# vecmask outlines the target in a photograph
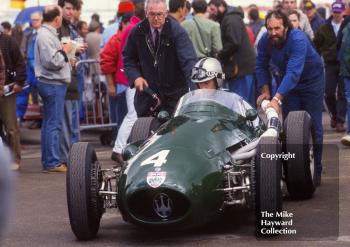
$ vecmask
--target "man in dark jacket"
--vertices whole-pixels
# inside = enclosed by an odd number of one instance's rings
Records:
[[[238,94],[253,105],[255,105],[254,81],[255,63],[255,51],[249,39],[243,19],[243,14],[238,9],[228,6],[224,0],[211,0],[209,3],[209,11],[212,19],[216,20],[220,23],[223,48],[218,54],[219,58],[223,65],[225,75],[229,90]]]
[[[78,141],[80,137],[79,124],[79,102],[80,96],[78,88],[78,76],[77,72],[73,67],[71,75],[71,82],[67,89],[64,106],[64,117],[62,125],[61,140],[60,147],[61,145],[61,164],[67,164],[68,154],[71,145]],[[62,9],[63,17],[62,26],[58,29],[59,37],[62,40],[63,37],[72,40],[76,40],[79,36],[77,32],[71,23],[71,21],[73,18],[73,13],[74,9],[79,9],[81,2],[78,0],[59,0],[58,4]],[[82,46],[75,45],[72,54],[68,54],[69,58],[74,58],[76,59],[75,55],[85,50]],[[73,64],[74,67],[74,61]]]
[[[17,124],[16,111],[16,94],[21,91],[26,78],[25,64],[19,48],[15,40],[9,36],[1,32],[0,33],[0,47],[3,57],[5,64],[5,86],[14,83],[12,91],[14,92],[12,95],[4,97],[0,97],[0,116],[2,121],[5,126],[6,131],[9,137],[9,143],[10,147],[14,153],[15,161],[13,168],[14,170],[18,170],[20,167],[21,155],[20,138],[20,134],[19,129]]]
[[[188,91],[191,84],[191,71],[197,60],[196,54],[192,44],[187,34],[180,24],[171,18],[167,18],[167,13],[166,2],[161,0],[147,0],[145,9],[147,18],[135,26],[130,33],[126,45],[123,50],[123,54],[124,70],[131,88],[135,87],[137,91],[135,95],[135,99],[134,104],[138,117],[152,115],[150,109],[154,104],[153,99],[144,92],[145,87],[149,87],[159,95],[162,103],[162,108],[171,114],[174,110],[177,102],[180,97]]]
[[[340,75],[340,63],[338,58],[337,39],[339,32],[339,28],[343,20],[342,14],[344,9],[342,8],[336,8],[336,5],[345,6],[340,3],[336,3],[332,9],[332,15],[319,29],[315,34],[314,43],[315,48],[323,57],[325,64],[326,80],[325,99],[331,118],[331,127],[336,128],[337,132],[344,132],[345,130],[344,125],[346,113],[346,104],[344,81]],[[335,96],[337,91],[337,97]]]

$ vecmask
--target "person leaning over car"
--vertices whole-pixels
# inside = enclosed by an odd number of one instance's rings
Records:
[[[153,104],[153,99],[144,92],[144,88],[148,86],[160,96],[162,103],[162,110],[167,110],[171,115],[179,98],[188,91],[191,84],[191,71],[193,66],[197,60],[196,54],[192,44],[186,32],[178,22],[169,17],[165,0],[147,0],[145,4],[146,19],[136,25],[130,33],[126,45],[122,51],[124,66],[124,70],[131,88],[136,88],[136,91],[134,104],[138,117],[147,116],[151,115],[150,109]]]
[[[312,46],[310,41],[306,34],[300,30],[292,28],[290,23],[286,14],[280,10],[272,10],[266,17],[266,27],[268,32],[264,34],[258,45],[257,63],[256,70],[258,85],[261,90],[261,94],[257,100],[257,106],[265,99],[272,99],[269,106],[279,112],[282,105],[283,115],[285,119],[290,111],[304,110],[310,114],[315,131],[315,149],[314,147],[316,172],[317,173],[316,182],[319,185],[321,177],[322,167],[321,161],[322,157],[323,130],[322,123],[323,97],[324,95],[325,83],[322,59]],[[277,89],[277,93],[271,98],[271,93],[268,84],[270,80],[269,67],[270,61],[279,68],[282,74],[282,80]]]
[[[2,53],[5,66],[5,85],[8,85],[14,83],[13,94],[5,97],[0,97],[0,115],[5,126],[6,131],[9,137],[9,144],[12,152],[14,152],[15,162],[12,167],[13,170],[20,170],[21,155],[20,136],[20,131],[17,123],[16,112],[16,101],[17,93],[21,92],[26,78],[26,74],[25,63],[19,47],[14,39],[10,36],[0,32],[0,49]]]
[[[43,21],[44,23],[38,32],[37,40],[35,46],[35,74],[38,79],[38,90],[43,102],[43,120],[41,132],[41,142],[42,162],[43,170],[49,172],[66,172],[66,166],[60,163],[60,136],[62,128],[62,123],[64,115],[64,103],[67,87],[71,80],[71,67],[67,55],[72,51],[73,47],[71,41],[64,44],[59,41],[57,30],[62,24],[62,9],[57,5],[47,5],[43,12]]]

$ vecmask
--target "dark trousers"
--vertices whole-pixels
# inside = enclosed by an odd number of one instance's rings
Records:
[[[334,64],[326,64],[325,71],[326,82],[325,91],[325,99],[329,112],[330,116],[332,120],[336,121],[336,123],[344,123],[346,115],[347,109],[347,103],[345,95],[344,79],[339,75],[340,71],[340,66],[338,62]]]
[[[312,123],[315,131],[314,150],[314,156],[317,174],[321,174],[322,170],[322,165],[323,137],[322,115],[323,105],[323,97],[325,88],[324,84],[324,77],[322,72],[319,77],[320,78],[315,79],[314,83],[308,85],[300,86],[292,90],[288,95],[283,101],[282,109],[283,111],[283,116],[285,119],[290,111],[297,111],[302,110],[308,112],[312,120]]]
[[[12,95],[4,97],[0,97],[0,117],[7,133],[9,141],[9,145],[14,155],[15,161],[18,164],[20,164],[21,158],[20,134],[20,131],[17,123],[16,112],[16,94],[12,94]]]

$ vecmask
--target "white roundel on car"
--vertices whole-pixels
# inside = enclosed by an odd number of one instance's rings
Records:
[[[153,188],[157,188],[164,183],[164,182],[166,178],[166,172],[148,172],[147,177],[147,181],[148,185],[149,185]]]

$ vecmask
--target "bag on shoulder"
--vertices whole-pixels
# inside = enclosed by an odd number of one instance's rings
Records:
[[[212,51],[209,46],[205,43],[205,38],[204,40],[203,35],[200,28],[198,23],[197,22],[195,18],[193,18],[193,20],[195,23],[197,29],[200,35],[205,51],[205,53],[206,57],[210,57],[217,58],[218,56],[218,52],[216,51]]]

